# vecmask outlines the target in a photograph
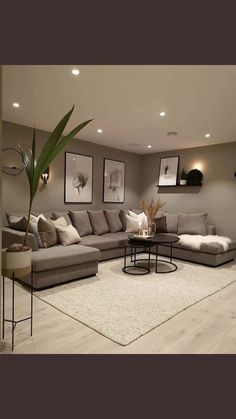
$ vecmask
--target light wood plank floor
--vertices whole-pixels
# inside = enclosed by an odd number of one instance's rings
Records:
[[[60,312],[34,296],[34,326],[33,337],[30,337],[30,322],[19,323],[16,328],[16,343],[14,354],[130,354],[134,353],[143,354],[165,354],[236,353],[236,282],[224,289],[191,307],[137,340],[126,347],[120,346],[84,325]],[[16,286],[16,317],[29,316],[30,296],[21,286]],[[6,324],[5,342],[0,342],[0,354],[11,353],[11,342],[10,325]],[[11,281],[6,279],[6,303],[9,319],[11,315]]]

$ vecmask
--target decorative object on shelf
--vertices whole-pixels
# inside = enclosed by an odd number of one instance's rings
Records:
[[[112,160],[104,158],[104,163],[103,187],[103,203],[125,203],[125,163],[121,161]]]
[[[173,156],[175,157],[171,157],[161,158],[160,161],[159,174],[158,185],[156,186],[173,186],[177,185],[177,179],[179,163],[179,156]]]
[[[65,152],[65,165],[64,188],[64,202],[69,204],[80,203],[92,203],[93,199],[93,157],[69,152]]]
[[[184,167],[181,172],[180,179],[180,185],[186,185],[187,181],[187,178],[188,174],[185,170]]]
[[[41,180],[45,183],[43,184],[47,184],[47,183],[49,179],[49,175],[50,171],[49,167],[42,173],[41,178]]]
[[[25,269],[25,273],[31,271],[30,249],[27,245],[27,241],[29,230],[30,221],[33,202],[38,189],[39,183],[41,176],[53,161],[63,150],[69,142],[69,141],[73,139],[77,133],[85,127],[91,120],[86,121],[77,126],[68,134],[62,138],[61,137],[64,130],[74,109],[74,105],[72,108],[60,121],[45,143],[37,160],[36,159],[36,149],[35,128],[33,132],[32,146],[30,152],[28,153],[22,149],[19,144],[19,150],[23,165],[25,168],[28,180],[30,193],[28,215],[25,234],[24,236],[23,243],[17,243],[12,245],[8,248],[3,250],[3,260],[2,267],[3,273],[11,270],[20,275],[21,269]],[[17,253],[15,254],[10,254],[7,253]]]
[[[202,185],[202,181],[203,175],[201,171],[197,169],[194,169],[190,171],[187,176],[187,185],[194,186],[200,186]]]
[[[155,235],[156,231],[156,224],[154,220],[157,213],[165,204],[165,202],[162,203],[159,197],[156,203],[154,198],[152,198],[152,200],[148,203],[147,203],[143,200],[140,201],[140,207],[142,211],[146,214],[147,218],[148,222],[147,220],[148,235],[152,235],[151,236]]]
[[[3,173],[14,176],[18,175],[22,173],[24,169],[24,165],[22,164],[21,155],[18,149],[12,148],[5,148],[1,151],[5,153],[3,159],[3,165],[2,169]],[[4,160],[8,160],[5,164]],[[9,156],[6,155],[9,153]]]

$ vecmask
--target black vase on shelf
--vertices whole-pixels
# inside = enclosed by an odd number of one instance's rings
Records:
[[[194,186],[199,186],[203,183],[202,182],[203,175],[201,171],[197,169],[192,169],[194,170],[190,170],[187,176],[187,185]]]

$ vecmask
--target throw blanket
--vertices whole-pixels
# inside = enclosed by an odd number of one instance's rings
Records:
[[[227,251],[229,243],[231,243],[232,240],[230,238],[216,235],[209,235],[205,236],[199,235],[192,235],[184,234],[179,236],[181,241],[177,242],[183,245],[191,246],[193,249],[198,250],[200,249],[201,244],[214,243],[218,243],[222,244],[224,251]]]

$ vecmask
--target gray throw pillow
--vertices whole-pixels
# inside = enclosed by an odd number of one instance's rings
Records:
[[[69,211],[70,218],[72,222],[72,224],[76,229],[81,237],[93,234],[93,231],[88,214],[89,213],[85,210],[86,211]]]
[[[179,214],[178,227],[178,233],[179,235],[184,234],[206,235],[207,231],[207,213],[199,213],[197,214]]]
[[[71,220],[67,211],[63,212],[52,212],[52,219],[55,220],[62,217],[66,220],[67,224],[67,225],[71,225],[72,224]]]
[[[156,233],[167,233],[167,227],[166,216],[161,216],[163,217],[158,217],[154,219],[156,226]]]
[[[99,210],[97,211],[88,211],[88,212],[93,230],[94,234],[97,235],[101,235],[107,233],[109,233],[109,227],[105,217],[104,211],[103,210]]]
[[[121,208],[119,215],[122,225],[122,230],[125,231],[126,231],[127,222],[126,215],[127,215],[127,211],[126,211],[122,209]]]
[[[167,228],[167,232],[169,233],[173,233],[177,234],[178,230],[178,214],[166,213],[162,214],[166,217]]]
[[[6,216],[9,227],[16,230],[22,231],[26,231],[27,223],[28,219],[27,217],[23,215],[19,215],[15,214],[6,213]]]
[[[109,229],[111,233],[115,233],[121,231],[122,231],[122,225],[119,214],[119,210],[104,210],[105,215],[107,222],[109,226]]]

